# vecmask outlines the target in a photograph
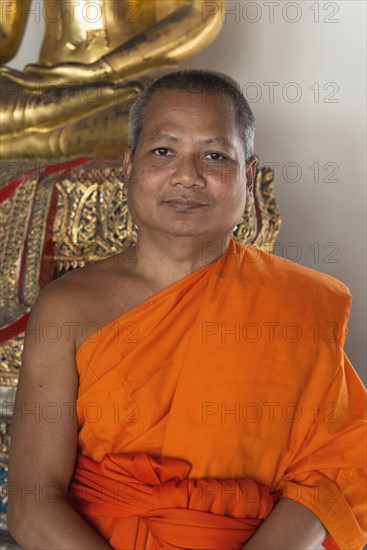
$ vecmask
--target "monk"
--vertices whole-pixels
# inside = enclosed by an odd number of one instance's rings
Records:
[[[343,349],[351,303],[350,290],[337,279],[233,240],[230,233],[242,216],[247,201],[251,201],[257,159],[253,156],[254,118],[248,104],[236,87],[212,72],[182,71],[162,76],[141,95],[131,110],[129,144],[124,156],[125,187],[129,208],[138,231],[137,244],[120,253],[65,275],[42,290],[34,306],[27,327],[24,354],[15,407],[9,470],[9,531],[24,549],[117,549],[296,550],[320,548],[350,550],[361,549],[365,542],[365,390]]]

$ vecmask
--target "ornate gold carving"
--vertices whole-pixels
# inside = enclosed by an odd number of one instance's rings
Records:
[[[41,265],[40,260],[45,242],[46,223],[49,212],[51,197],[54,185],[53,175],[49,175],[42,178],[37,189],[36,195],[37,199],[34,204],[28,235],[27,251],[24,271],[23,298],[23,303],[29,307],[33,304],[40,290],[39,278]]]
[[[88,261],[95,261],[119,252],[134,240],[134,229],[125,198],[122,193],[122,169],[119,161],[110,159],[109,164],[92,161],[77,171],[76,175],[71,174],[67,177],[63,178],[56,184],[59,194],[59,199],[54,228],[54,258],[57,274],[82,266]]]
[[[280,230],[281,220],[280,213],[275,198],[275,192],[273,184],[273,171],[267,167],[257,171],[254,186],[254,203],[247,204],[242,221],[235,229],[233,235],[236,240],[241,243],[248,244],[267,251],[272,252],[275,241]]]
[[[3,482],[7,480],[8,470],[8,459],[10,440],[10,433],[11,425],[10,418],[2,417],[4,418],[0,418],[0,482],[3,487]],[[3,489],[0,493],[0,529],[6,528],[6,516],[7,502],[8,498],[7,495],[7,491]]]
[[[3,343],[0,347],[0,382],[1,392],[0,405],[5,394],[3,392],[3,387],[11,387],[16,388],[18,382],[19,370],[21,364],[23,348],[25,333],[23,332],[18,335]]]
[[[1,214],[0,235],[2,243],[1,266],[1,284],[0,307],[3,312],[2,323],[6,324],[23,314],[27,309],[26,305],[19,302],[18,286],[20,266],[23,249],[25,245],[29,221],[31,210],[30,206],[34,198],[38,178],[36,174],[32,174],[26,178],[24,182],[17,188],[14,194],[1,204],[0,209]]]

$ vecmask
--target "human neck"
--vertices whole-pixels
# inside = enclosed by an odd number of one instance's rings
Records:
[[[213,262],[223,254],[228,246],[230,238],[229,236],[222,236],[216,239],[211,239],[169,236],[161,241],[154,240],[150,238],[144,238],[140,235],[135,246],[134,246],[129,265],[129,270],[132,275],[140,276],[157,288],[163,288],[173,283],[191,273]]]

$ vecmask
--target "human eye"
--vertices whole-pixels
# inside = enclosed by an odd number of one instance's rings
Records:
[[[215,152],[211,152],[207,154],[206,157],[210,156],[209,160],[217,161],[220,160],[225,160],[228,158],[222,154]]]
[[[162,157],[166,157],[169,152],[169,149],[161,147],[160,147],[153,149],[151,152],[157,156]]]

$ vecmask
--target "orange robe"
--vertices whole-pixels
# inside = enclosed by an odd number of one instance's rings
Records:
[[[70,492],[73,505],[115,549],[190,548],[240,550],[272,508],[277,498],[289,497],[315,512],[330,533],[323,545],[327,549],[358,550],[365,544],[365,389],[343,350],[351,302],[349,288],[334,278],[230,239],[228,247],[216,261],[195,271],[166,288],[90,335],[77,350],[76,359],[80,380],[77,408],[79,422],[78,455]]]

